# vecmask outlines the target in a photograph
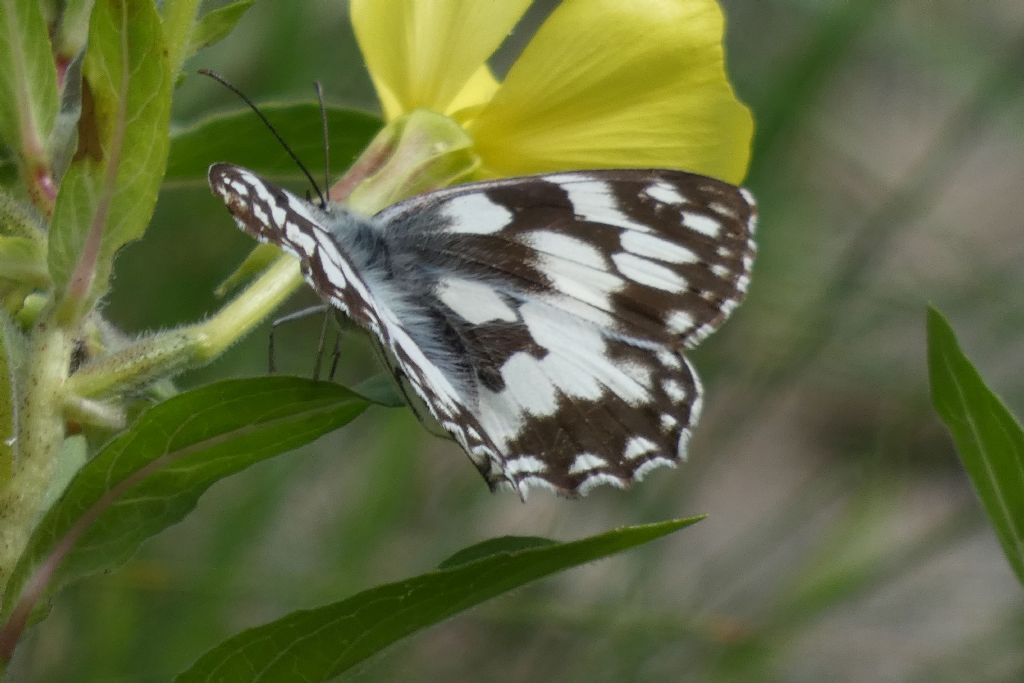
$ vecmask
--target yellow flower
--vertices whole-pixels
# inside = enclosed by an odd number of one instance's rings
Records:
[[[716,0],[564,0],[545,21],[499,85],[485,62],[525,13],[531,0],[351,0],[351,18],[388,122],[417,109],[428,109],[455,118],[471,136],[485,176],[506,176],[571,169],[626,167],[679,168],[739,183],[746,173],[753,128],[750,112],[736,97],[726,76],[723,49],[724,18]]]

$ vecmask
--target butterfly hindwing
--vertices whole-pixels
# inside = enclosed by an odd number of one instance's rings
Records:
[[[753,255],[754,206],[746,191],[711,179],[675,171],[641,170],[575,172],[474,183],[415,197],[364,220],[337,209],[322,210],[233,166],[217,165],[210,178],[244,230],[277,243],[299,256],[308,279],[321,295],[374,333],[438,421],[456,438],[492,485],[506,483],[523,492],[529,485],[544,485],[566,494],[584,493],[597,484],[626,485],[655,467],[681,459],[702,402],[699,379],[682,353],[719,326],[745,294]]]

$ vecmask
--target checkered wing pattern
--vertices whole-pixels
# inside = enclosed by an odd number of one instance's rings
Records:
[[[624,170],[563,173],[470,184],[415,197],[364,220],[333,206],[323,211],[237,167],[216,164],[210,180],[244,230],[296,253],[311,285],[325,298],[372,332],[440,424],[456,438],[491,485],[508,485],[524,494],[530,486],[543,486],[567,495],[583,494],[601,483],[623,487],[654,468],[681,460],[702,402],[699,379],[683,353],[719,327],[746,292],[753,257],[754,201],[745,190],[705,177],[669,170]]]

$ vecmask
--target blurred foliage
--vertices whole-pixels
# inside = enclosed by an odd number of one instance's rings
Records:
[[[762,206],[759,258],[750,297],[728,325],[694,355],[706,384],[708,405],[685,467],[660,473],[629,492],[599,491],[582,501],[491,495],[455,445],[429,437],[407,411],[372,409],[357,422],[290,456],[266,461],[210,489],[187,519],[149,542],[117,572],[77,583],[64,592],[47,620],[31,630],[10,671],[15,680],[166,680],[231,633],[407,575],[476,540],[502,535],[576,538],[616,526],[709,512],[682,544],[664,543],[519,591],[423,634],[363,666],[353,680],[628,681],[731,680],[1016,680],[1024,676],[1024,600],[929,402],[921,318],[925,300],[949,314],[980,370],[1017,413],[1024,404],[1024,324],[1021,219],[1015,201],[1024,180],[1024,74],[1024,6],[1015,0],[980,3],[855,0],[726,0],[730,74],[760,123],[750,184]],[[194,321],[217,309],[214,289],[252,248],[205,189],[178,184],[163,190],[151,230],[119,255],[106,314],[126,330],[138,332]],[[373,94],[344,13],[335,0],[255,4],[230,35],[186,64],[221,71],[257,102],[313,102],[312,81],[321,80],[332,103],[373,111]],[[238,102],[214,83],[188,73],[179,84],[171,120],[182,128],[217,111],[237,112]],[[183,378],[184,386],[266,371],[266,334],[256,332],[212,365]],[[312,319],[277,331],[279,362],[285,371],[308,372],[320,325]],[[373,361],[363,340],[344,336],[342,380],[356,381]],[[546,12],[540,2],[495,61],[499,72]],[[246,126],[241,143],[276,155],[270,135]],[[319,149],[301,152],[310,168],[319,168]],[[295,307],[315,302],[308,292],[295,296]],[[335,175],[348,160],[335,157]]]

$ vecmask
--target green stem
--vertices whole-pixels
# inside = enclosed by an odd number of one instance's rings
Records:
[[[291,256],[282,255],[275,261],[237,297],[212,317],[201,323],[144,338],[80,368],[68,381],[69,394],[81,397],[100,396],[206,364],[248,333],[290,296],[303,283],[298,260]]]
[[[0,585],[5,585],[24,547],[37,520],[40,504],[44,501],[56,467],[56,461],[64,436],[63,404],[64,388],[73,345],[65,330],[54,325],[48,317],[34,330],[26,360],[25,390],[19,411],[15,461],[10,480],[0,493]]]

